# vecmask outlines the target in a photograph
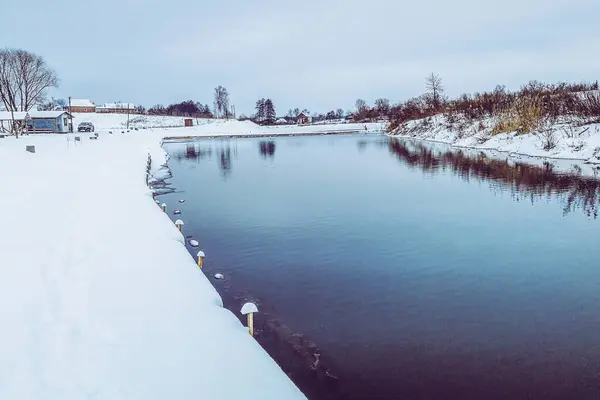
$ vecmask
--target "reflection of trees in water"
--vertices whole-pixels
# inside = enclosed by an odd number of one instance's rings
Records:
[[[212,149],[210,148],[205,149],[197,148],[197,144],[186,144],[185,149],[180,146],[177,147],[176,150],[169,150],[170,157],[176,159],[180,161],[184,159],[189,160],[199,160],[203,159],[212,155]]]
[[[220,164],[219,164],[223,174],[225,176],[229,175],[231,172],[231,149],[228,147],[224,149],[219,149],[219,154]]]
[[[555,173],[550,163],[544,163],[544,166],[535,166],[524,163],[509,164],[508,161],[489,158],[482,152],[477,157],[469,156],[459,149],[450,151],[433,151],[422,143],[410,143],[410,148],[402,141],[395,139],[389,139],[388,144],[389,151],[409,167],[416,168],[432,173],[439,170],[449,170],[467,181],[473,178],[484,181],[510,189],[515,199],[529,198],[533,203],[535,199],[554,196],[566,201],[562,213],[566,214],[576,209],[581,209],[586,215],[597,218],[600,195],[600,180],[592,177],[585,177],[575,173]]]
[[[206,158],[210,159],[213,154],[213,149],[209,145],[203,148],[197,143],[191,143],[184,146],[178,146],[174,149],[169,149],[170,158],[174,158],[179,161],[186,160],[201,160]],[[234,146],[232,151],[232,146],[228,145],[225,147],[215,149],[215,152],[218,157],[219,166],[224,176],[231,174],[232,164],[232,157],[236,157],[236,149]]]
[[[260,141],[259,144],[259,148],[261,156],[265,158],[270,157],[274,157],[275,150],[275,146],[276,146],[274,141]]]

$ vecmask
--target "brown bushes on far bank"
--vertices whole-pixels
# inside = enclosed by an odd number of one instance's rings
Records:
[[[598,82],[569,84],[570,83],[547,84],[536,81],[532,81],[516,92],[507,91],[504,86],[497,86],[493,91],[473,94],[464,94],[456,99],[446,101],[437,109],[430,106],[423,96],[406,101],[391,108],[389,130],[392,131],[409,121],[430,117],[442,113],[451,126],[459,120],[471,122],[493,117],[497,121],[492,130],[492,134],[507,132],[527,133],[536,131],[548,122],[553,122],[562,117],[578,118],[585,123],[600,121],[600,95]]]

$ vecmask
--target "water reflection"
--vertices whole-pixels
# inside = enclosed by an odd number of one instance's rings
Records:
[[[220,163],[219,163],[223,176],[227,176],[231,174],[232,161],[231,154],[231,149],[232,148],[228,147],[223,149],[219,149],[219,157]]]
[[[272,158],[274,157],[275,149],[276,145],[274,141],[260,141],[259,143],[259,147],[260,153],[263,158],[271,157]]]
[[[360,152],[364,151],[366,149],[368,142],[365,140],[361,140],[357,141],[357,146]]]
[[[552,164],[545,162],[543,166],[535,166],[530,164],[519,162],[510,163],[506,160],[492,158],[481,152],[477,156],[467,155],[462,149],[442,150],[436,150],[421,142],[416,142],[393,138],[388,140],[387,144],[390,152],[406,165],[412,168],[419,168],[425,172],[434,173],[439,170],[448,170],[468,181],[472,179],[490,182],[494,185],[500,185],[510,190],[516,200],[527,198],[533,202],[544,197],[554,196],[564,201],[563,214],[565,215],[576,209],[582,210],[588,217],[597,218],[600,192],[600,182],[597,178],[582,176],[580,168],[571,173],[558,173],[553,170]]]
[[[205,159],[212,159],[213,151],[215,152],[218,158],[219,162],[218,164],[223,175],[223,176],[230,176],[232,168],[232,159],[236,158],[237,150],[235,145],[225,144],[221,143],[219,147],[213,150],[212,145],[209,144],[203,145],[199,143],[186,143],[185,146],[174,146],[169,149],[170,157],[180,162],[184,160],[194,160],[198,161]],[[272,152],[274,153],[274,144]]]
[[[210,147],[202,148],[196,143],[186,143],[185,147],[181,146],[177,146],[169,149],[170,157],[175,159],[179,161],[186,160],[201,160],[205,158],[210,158],[212,155],[212,150]]]

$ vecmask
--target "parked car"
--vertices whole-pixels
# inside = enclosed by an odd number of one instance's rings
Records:
[[[94,125],[90,122],[83,122],[78,125],[78,132],[94,132]]]

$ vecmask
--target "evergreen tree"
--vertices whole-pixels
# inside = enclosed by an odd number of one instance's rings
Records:
[[[268,124],[274,124],[276,120],[276,114],[275,109],[273,103],[271,99],[266,99],[264,102],[264,121]]]
[[[265,120],[265,104],[266,102],[264,98],[260,98],[262,99],[257,100],[255,108],[256,112],[255,116],[256,122],[261,123]]]

